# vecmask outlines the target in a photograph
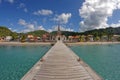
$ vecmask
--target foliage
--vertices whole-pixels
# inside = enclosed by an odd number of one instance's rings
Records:
[[[100,39],[101,41],[102,36],[106,35],[107,37],[108,35],[108,41],[110,41],[113,35],[120,35],[120,27],[116,28],[108,27],[110,28],[102,29],[96,29],[84,32],[83,34],[86,35],[93,35],[94,40],[96,40],[97,37],[101,38]]]
[[[65,37],[72,36],[80,35],[80,33],[76,32],[65,31],[61,31],[62,35],[63,35],[67,36]],[[56,35],[57,33],[57,31],[54,31],[49,34],[53,35]]]
[[[25,42],[26,41],[26,37],[27,36],[23,35],[21,37],[21,42]]]
[[[120,41],[120,37],[116,40]]]
[[[27,35],[31,34],[30,35],[42,37],[43,33],[44,34],[49,32],[42,30],[37,30],[35,31],[34,31],[26,33]]]
[[[65,31],[61,31],[62,35],[65,35],[66,37],[70,36],[82,35],[88,36],[86,35],[93,35],[94,40],[96,41],[97,40],[101,40],[102,36],[106,36],[104,35],[108,36],[108,41],[111,40],[113,35],[120,35],[120,27],[116,28],[108,27],[110,28],[102,29],[96,29],[88,31],[82,32],[73,32]],[[12,36],[14,38],[12,39],[17,39],[21,37],[23,39],[27,38],[27,34],[28,36],[29,34],[35,36],[42,37],[43,34],[49,33],[49,32],[42,30],[38,30],[26,33],[17,33],[13,32],[7,28],[2,26],[0,26],[0,37]],[[57,31],[54,31],[50,33],[50,34],[55,36],[57,33]],[[84,41],[82,36],[80,37],[80,41]]]
[[[12,35],[12,31],[5,27],[1,26],[0,27],[0,37],[12,36],[10,35]]]

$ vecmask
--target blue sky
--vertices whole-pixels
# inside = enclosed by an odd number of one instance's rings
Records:
[[[71,31],[79,31],[77,32],[88,30],[99,28],[105,28],[109,26],[111,26],[116,27],[120,25],[120,14],[119,16],[120,11],[119,9],[120,7],[115,4],[116,6],[113,5],[112,7],[108,6],[103,6],[102,7],[100,6],[104,4],[106,5],[106,3],[109,4],[114,4],[110,2],[113,0],[110,1],[106,0],[108,2],[104,2],[103,4],[103,0],[63,0],[0,0],[0,24],[1,26],[5,26],[14,31],[21,32],[26,32],[36,30],[40,30],[38,29],[50,31],[55,30],[56,27],[59,23],[60,25],[62,30]],[[120,1],[118,0],[114,0],[115,2],[120,3]],[[92,6],[95,4],[96,4],[98,5],[96,6]],[[99,2],[102,4],[97,4]],[[101,11],[102,9],[106,9],[102,11]],[[88,6],[87,7],[87,8],[84,7]],[[99,9],[96,8],[100,7],[99,8]],[[92,2],[95,1],[97,2]]]

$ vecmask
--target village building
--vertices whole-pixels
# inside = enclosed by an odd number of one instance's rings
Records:
[[[68,39],[71,43],[73,40],[73,36],[68,36]]]
[[[62,33],[60,29],[60,26],[58,26],[57,34],[52,36],[52,40],[59,41],[66,41],[67,39],[68,38],[64,35],[62,35]]]
[[[10,41],[14,38],[12,36],[6,36],[5,41]]]
[[[31,41],[29,42],[34,41],[34,36],[32,35],[27,35],[27,41]]]
[[[81,35],[80,38],[80,42],[85,42],[86,40],[86,36],[85,35]]]
[[[118,38],[120,38],[120,35],[113,35],[112,40],[113,41],[118,41]]]
[[[0,37],[0,42],[6,41],[5,40],[5,38],[4,37]]]
[[[88,35],[87,38],[88,36],[88,41],[93,42],[94,41],[93,36],[94,35]]]
[[[108,41],[108,37],[109,36],[105,35],[101,37],[101,41]]]

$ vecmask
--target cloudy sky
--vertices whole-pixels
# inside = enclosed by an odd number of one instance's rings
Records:
[[[62,30],[69,31],[77,31],[77,32],[95,29],[103,28],[110,27],[108,26],[116,27],[120,26],[120,0],[0,0],[0,24],[1,26],[5,26],[12,30],[12,31],[23,32],[27,32],[37,30],[45,30],[49,31],[56,30],[56,26],[60,25]]]

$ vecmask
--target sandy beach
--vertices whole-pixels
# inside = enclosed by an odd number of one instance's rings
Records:
[[[100,45],[103,44],[101,45],[106,44],[120,44],[120,42],[78,42],[74,43],[65,43],[70,46],[75,45]]]
[[[0,45],[14,45],[18,46],[27,45],[50,45],[56,43],[54,42],[25,42],[23,43],[19,42],[0,42]],[[94,45],[107,44],[120,44],[120,42],[77,42],[73,43],[64,43],[70,46],[75,45]]]
[[[17,42],[0,42],[0,45],[9,45],[18,46],[31,45],[51,45],[53,43],[51,42],[23,42],[25,43]]]

